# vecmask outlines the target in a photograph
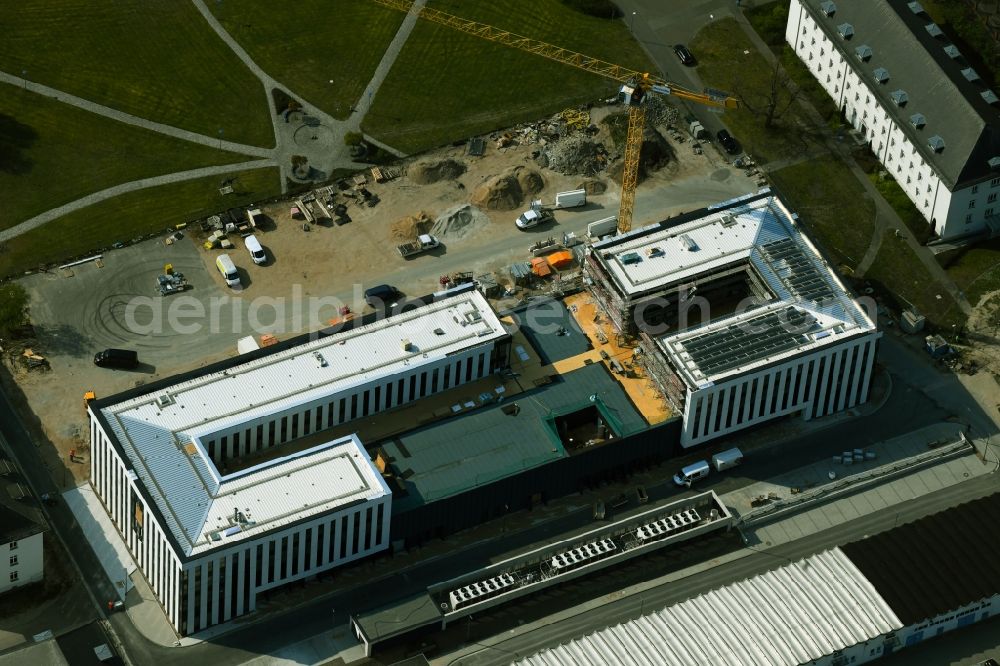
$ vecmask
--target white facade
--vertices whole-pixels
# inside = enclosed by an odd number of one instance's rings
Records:
[[[35,534],[0,544],[0,594],[8,591],[17,587],[42,580],[44,574],[43,551],[43,533],[40,531]]]
[[[815,0],[791,0],[785,39],[855,129],[862,134],[879,160],[939,236],[949,239],[984,231],[1000,212],[1000,171],[988,167],[987,160],[996,155],[983,143],[990,143],[988,124],[998,120],[986,103],[964,97],[977,94],[957,87],[939,63],[940,54],[927,52],[944,48],[947,42],[923,44],[884,0],[838,0],[834,4]],[[931,19],[922,13],[913,15],[913,20],[932,26]],[[929,144],[937,136],[945,142],[939,150]]]
[[[354,434],[331,441],[321,439],[329,429],[489,375],[507,362],[509,335],[479,292],[464,292],[398,315],[243,362],[235,361],[224,369],[140,389],[91,404],[91,482],[175,629],[183,636],[254,610],[260,593],[388,548],[392,493]],[[291,442],[288,455],[277,458],[265,450]]]
[[[866,401],[874,365],[877,335],[867,335],[832,347],[823,349],[749,374],[743,374],[718,383],[711,383],[702,388],[688,388],[681,441],[684,446],[693,446],[765,421],[798,412],[806,419],[816,418],[848,409]]]

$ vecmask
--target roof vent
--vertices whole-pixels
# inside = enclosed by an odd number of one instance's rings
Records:
[[[875,69],[873,73],[874,79],[879,83],[885,84],[890,78],[888,70],[884,68],[880,67]]]
[[[400,344],[402,351],[409,352],[414,350],[413,345],[409,339],[402,339]]]
[[[980,95],[986,103],[993,105],[1000,101],[995,93],[991,90],[986,90],[982,92],[981,91]]]
[[[942,36],[943,32],[937,24],[932,22],[932,23],[926,25],[925,28],[928,33],[933,37],[937,38]]]
[[[834,15],[837,9],[836,4],[830,0],[826,0],[820,4],[820,8],[826,16],[830,17]]]
[[[928,139],[928,145],[934,152],[939,153],[945,148],[945,143],[942,137],[938,135],[934,135]]]
[[[158,408],[162,409],[166,407],[175,403],[175,398],[171,395],[166,393],[160,395],[155,399],[155,403]]]
[[[872,56],[872,49],[867,45],[860,45],[854,50],[858,58],[863,61],[868,61]]]
[[[977,81],[981,78],[978,74],[973,68],[969,67],[962,70],[962,74],[967,80],[971,82]]]
[[[910,116],[910,122],[913,127],[920,129],[924,127],[926,123],[926,119],[921,113],[916,113]]]
[[[918,15],[924,13],[924,9],[920,3],[915,1],[911,1],[913,2],[908,2],[908,7],[912,13]]]
[[[187,454],[191,456],[195,456],[198,455],[198,450],[196,446],[193,442],[188,442],[184,445],[184,449]]]
[[[904,107],[908,101],[908,95],[904,90],[900,89],[892,92],[890,96],[897,106]]]
[[[730,227],[736,225],[736,219],[734,215],[731,214],[727,214],[722,217],[721,223],[723,227]]]
[[[682,249],[689,252],[693,252],[699,250],[697,243],[687,234],[683,234],[679,236],[679,241]]]
[[[838,26],[838,33],[843,39],[847,40],[851,38],[854,34],[853,26],[849,23],[843,23]]]
[[[991,170],[996,170],[1000,169],[1000,157],[994,156],[988,160],[988,164]]]
[[[317,351],[312,354],[317,363],[317,367],[327,367],[328,363],[325,358],[320,352]]]
[[[445,335],[445,331],[443,329],[439,328],[435,328],[433,332],[434,332],[435,335],[441,336]]]
[[[953,43],[944,47],[944,51],[950,58],[955,59],[959,58],[961,56],[961,52],[959,50]]]

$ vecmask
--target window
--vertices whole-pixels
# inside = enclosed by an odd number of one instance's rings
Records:
[[[932,190],[932,187],[929,183],[927,187],[927,191],[929,194]]]
[[[910,184],[912,182],[912,178],[908,176],[907,179],[907,184]]]
[[[18,542],[16,541],[11,541],[9,545],[9,550],[16,550],[18,547]]]
[[[995,178],[991,180],[990,186],[993,187],[997,187],[1000,183],[1000,178]]]
[[[970,224],[972,221],[972,214],[968,214],[965,219],[965,224]]]
[[[12,566],[16,566],[18,563],[18,556],[16,555],[11,555],[9,559],[9,565]]]
[[[923,203],[923,207],[926,208],[930,205],[929,204],[928,200],[925,199]]]
[[[17,571],[11,571],[9,577],[10,582],[16,582],[18,579],[19,575]]]
[[[992,215],[994,210],[993,208],[987,208],[984,212],[984,217],[988,217]]]
[[[974,194],[978,193],[978,185],[974,185],[971,189],[971,193]]]
[[[922,172],[918,172],[917,175],[917,179],[918,181],[922,179]]]
[[[974,209],[975,207],[975,200],[973,199],[974,200],[970,200],[968,208],[970,209]]]
[[[990,193],[987,199],[987,203],[992,203],[996,201],[998,196],[997,193]]]

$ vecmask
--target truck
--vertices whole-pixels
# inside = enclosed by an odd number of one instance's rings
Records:
[[[182,273],[174,271],[171,264],[164,265],[164,273],[156,277],[156,286],[161,296],[163,296],[184,291],[188,285],[186,279]]]
[[[709,134],[699,120],[692,116],[687,116],[685,119],[690,135],[696,140],[707,139],[709,138]]]
[[[440,246],[439,240],[434,236],[427,234],[422,234],[414,241],[398,245],[397,250],[402,258],[410,257]]]
[[[244,238],[252,234],[256,227],[256,218],[250,214],[250,210],[245,211],[241,209],[230,209],[229,214],[236,226],[236,230],[239,235]],[[259,210],[254,209],[257,215],[261,214]]]
[[[554,221],[554,217],[550,209],[543,208],[540,200],[532,201],[531,208],[523,213],[516,219],[515,223],[518,229],[525,230],[547,222]]]
[[[558,209],[584,206],[587,202],[585,189],[577,189],[579,190],[566,191],[557,193],[556,195],[554,208]]]

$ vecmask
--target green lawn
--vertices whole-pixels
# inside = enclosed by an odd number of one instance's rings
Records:
[[[874,230],[874,204],[848,167],[838,159],[831,156],[794,165],[772,172],[771,176],[777,190],[793,211],[798,212],[808,233],[835,263],[855,269],[872,241]]]
[[[339,119],[347,119],[352,106],[360,99],[387,47],[395,35],[405,15],[401,12],[379,6],[366,0],[332,3],[316,0],[301,0],[291,3],[282,3],[279,11],[272,0],[241,0],[207,3],[213,13],[227,30],[267,73],[288,87],[293,97],[297,95]]]
[[[0,229],[5,229],[43,212],[105,188],[128,181],[206,166],[246,161],[253,158],[175,139],[150,131],[117,122],[7,84],[0,84],[0,192],[4,193],[0,214]]]
[[[896,297],[902,309],[911,304],[926,317],[930,326],[938,330],[950,331],[953,325],[960,326],[964,324],[965,316],[947,291],[930,279],[919,259],[906,242],[889,232],[884,238],[874,263],[864,277],[880,284]]]
[[[933,230],[897,182],[890,176],[880,177],[876,174],[869,174],[870,180],[884,198],[890,204],[918,241],[922,244],[926,243],[933,234]]]
[[[771,89],[772,68],[754,46],[734,19],[724,19],[710,24],[700,30],[691,44],[691,50],[698,54],[699,61],[698,74],[706,85],[726,90],[738,97],[744,95],[756,105],[760,105],[762,93]],[[773,127],[766,128],[762,117],[756,115],[746,107],[725,113],[723,120],[748,153],[763,161],[792,159],[817,146],[815,131],[810,122],[806,120],[802,110],[796,102],[777,119]]]
[[[972,305],[976,304],[983,294],[1000,289],[1000,239],[994,239],[987,242],[981,243],[966,251],[946,270],[955,282],[965,293],[967,298]]]
[[[439,24],[419,20],[374,101],[374,105],[363,124],[365,131],[394,147],[412,153],[520,122],[536,120],[571,106],[617,94],[618,83],[542,57],[461,33]],[[558,0],[538,0],[528,5],[518,0],[498,0],[488,3],[470,3],[457,0],[430,1],[428,6],[646,72],[652,68],[640,46],[632,38],[624,21],[594,18],[573,10]]]
[[[93,205],[62,217],[38,229],[10,240],[0,249],[0,277],[15,275],[43,264],[55,263],[94,252],[118,242],[125,242],[183,222],[193,221],[222,210],[275,196],[280,190],[279,170],[275,168],[238,171],[234,185],[235,195],[219,195],[220,177],[210,177],[133,192]]]
[[[73,94],[148,119],[214,136],[222,129],[226,139],[267,147],[274,146],[269,97],[261,83],[214,33],[190,1],[182,0],[161,1],[139,0],[118,0],[114,2],[94,2],[90,0],[22,0],[3,9],[3,38],[0,42],[0,70],[36,81]]]

